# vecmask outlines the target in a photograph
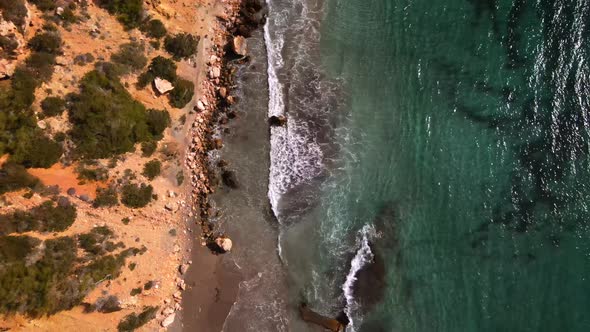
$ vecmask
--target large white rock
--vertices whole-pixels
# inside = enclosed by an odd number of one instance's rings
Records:
[[[237,36],[233,38],[233,49],[236,54],[244,56],[247,54],[247,43],[246,39],[242,36]]]
[[[175,313],[173,313],[165,318],[161,323],[162,327],[167,327],[173,323],[175,319]]]
[[[156,89],[160,94],[164,94],[174,89],[174,87],[171,82],[168,81],[164,79],[158,77],[154,79],[154,85]]]
[[[227,252],[231,251],[233,245],[232,240],[226,237],[217,237],[219,238],[215,239],[215,243],[222,249]]]

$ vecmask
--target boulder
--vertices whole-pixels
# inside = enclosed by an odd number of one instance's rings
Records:
[[[246,56],[247,54],[247,43],[246,39],[242,36],[237,36],[233,38],[233,42],[232,44],[234,52],[239,55]]]
[[[167,327],[173,323],[175,319],[175,315],[173,312],[172,314],[166,317],[161,323],[162,327]]]
[[[181,275],[184,275],[188,270],[189,266],[185,264],[181,264],[179,267],[179,271]]]
[[[219,67],[215,66],[210,68],[209,74],[211,78],[219,78],[221,75],[221,69]]]
[[[215,239],[216,246],[217,245],[222,251],[223,252],[227,252],[231,251],[233,245],[232,240],[227,237],[223,236],[221,236]]]
[[[284,115],[280,115],[278,116],[271,116],[268,120],[270,126],[273,127],[283,126],[287,123],[287,119]]]
[[[167,316],[168,316],[174,313],[174,309],[172,307],[168,307],[166,308],[162,311],[162,315]]]
[[[205,107],[203,103],[201,103],[203,102],[199,100],[198,102],[197,100],[196,106],[198,110],[203,111],[205,110]]]
[[[158,77],[154,79],[154,86],[158,93],[163,94],[164,94],[174,89],[174,87],[171,82],[168,81],[164,79]]]
[[[226,98],[227,96],[227,89],[225,87],[221,87],[219,90],[219,94],[222,98]]]

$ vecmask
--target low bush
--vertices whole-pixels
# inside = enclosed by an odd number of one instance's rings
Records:
[[[57,116],[62,114],[65,110],[66,105],[65,100],[59,97],[46,97],[41,103],[41,108],[43,111],[44,116],[49,117]]]
[[[104,248],[108,245],[107,244],[114,234],[112,230],[105,226],[101,226],[95,227],[88,233],[78,235],[78,241],[80,248],[84,250],[87,253],[95,256],[104,254],[108,251]]]
[[[119,332],[128,332],[133,331],[146,324],[151,320],[155,318],[160,307],[150,306],[149,307],[145,307],[143,311],[138,315],[136,313],[132,313],[124,317],[118,325],[117,327]]]
[[[182,79],[178,79],[174,84],[174,88],[168,95],[169,101],[172,106],[179,109],[185,107],[192,99],[194,95],[194,86],[193,82],[186,80]]]
[[[144,12],[142,4],[144,2],[141,0],[101,0],[100,5],[104,8],[108,10],[110,14],[116,15],[117,19],[128,29],[132,29],[138,27],[143,20],[144,16]]]
[[[29,174],[24,167],[13,162],[6,162],[0,169],[0,194],[25,188],[33,188],[40,182],[37,178]]]
[[[0,10],[4,19],[4,20],[12,22],[18,27],[22,27],[25,23],[25,19],[28,11],[25,5],[25,0],[0,0]]]
[[[9,159],[26,167],[41,168],[48,168],[57,162],[63,153],[62,145],[47,137],[37,130],[38,131],[22,131],[15,136],[21,140],[12,153]]]
[[[141,145],[142,156],[145,157],[149,157],[153,155],[157,148],[157,143],[153,141],[150,141],[146,142],[142,142]]]
[[[16,57],[17,53],[15,52],[19,45],[15,35],[14,33],[3,36],[5,35],[0,35],[0,50],[1,48],[0,56],[7,58],[12,58]]]
[[[49,53],[43,52],[37,52],[32,54],[26,59],[25,63],[30,76],[31,74],[37,82],[48,82],[51,78],[54,71],[55,59],[55,55]]]
[[[155,138],[159,140],[163,137],[163,133],[166,128],[170,126],[171,120],[169,113],[165,110],[148,109],[146,116],[146,122],[151,135]]]
[[[29,41],[28,45],[31,50],[35,52],[42,52],[51,54],[56,55],[61,54],[62,40],[58,33],[49,31],[38,33]]]
[[[120,50],[116,53],[111,56],[112,61],[121,65],[125,67],[127,72],[143,69],[147,64],[148,60],[144,53],[145,49],[141,44],[134,42],[121,45]]]
[[[105,181],[108,177],[108,170],[104,168],[100,167],[94,167],[90,168],[80,165],[75,169],[78,174],[77,179],[81,180],[98,181]]]
[[[28,1],[36,6],[39,10],[44,11],[52,11],[56,9],[57,7],[55,0],[28,0]]]
[[[151,62],[148,68],[148,70],[139,77],[137,85],[141,88],[144,88],[153,82],[154,79],[158,77],[169,81],[174,82],[177,78],[176,72],[177,68],[176,64],[171,59],[165,58],[161,56],[156,56]]]
[[[142,174],[147,178],[150,180],[152,180],[159,175],[160,175],[161,171],[161,163],[159,160],[155,159],[148,162],[144,165]]]
[[[164,45],[167,52],[174,56],[175,59],[185,59],[192,56],[192,55],[196,54],[198,45],[200,38],[197,36],[192,35],[188,33],[182,33],[172,36],[168,36],[165,38]]]
[[[156,19],[152,19],[142,25],[141,29],[148,37],[153,38],[159,39],[165,36],[167,32],[167,31],[164,25],[160,20]]]
[[[139,208],[144,207],[152,200],[153,187],[150,185],[140,184],[142,185],[132,184],[128,184],[122,187],[122,197],[121,202],[126,206],[132,208]]]
[[[119,204],[117,191],[112,187],[107,188],[97,188],[96,193],[96,197],[93,203],[94,208],[103,207],[111,207]]]
[[[42,204],[27,211],[18,210],[9,214],[0,215],[0,235],[5,235],[13,233],[22,233],[31,231],[48,232],[57,232],[66,230],[72,225],[76,218],[76,207],[68,203],[60,205],[52,201],[47,201]]]

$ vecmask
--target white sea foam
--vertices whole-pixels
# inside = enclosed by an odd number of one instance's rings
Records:
[[[377,236],[373,225],[365,225],[359,232],[357,235],[357,245],[359,248],[351,262],[351,268],[346,278],[342,288],[346,302],[346,306],[344,310],[350,320],[349,331],[353,332],[356,331],[355,326],[357,326],[361,323],[356,311],[359,309],[359,304],[354,297],[354,285],[357,280],[357,273],[365,266],[373,261],[374,255],[370,247],[370,241]]]

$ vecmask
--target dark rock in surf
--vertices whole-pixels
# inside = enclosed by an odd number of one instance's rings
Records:
[[[224,184],[225,185],[230,188],[235,189],[239,187],[236,175],[234,171],[230,170],[223,170],[222,175],[222,180]]]
[[[271,116],[268,121],[270,126],[273,127],[283,126],[286,125],[287,121],[286,117],[282,115],[278,116]]]
[[[302,303],[299,309],[301,316],[303,320],[323,327],[331,331],[336,332],[344,331],[346,324],[343,324],[340,320],[327,317],[319,314],[315,312],[306,305],[308,304]],[[347,316],[345,321],[349,321]]]

